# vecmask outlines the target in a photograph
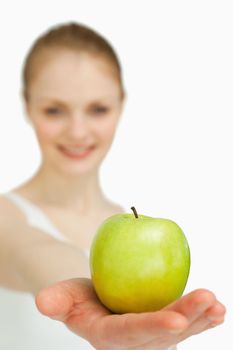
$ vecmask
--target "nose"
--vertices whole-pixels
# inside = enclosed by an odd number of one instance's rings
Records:
[[[71,115],[68,123],[67,132],[69,137],[74,141],[79,142],[85,140],[88,136],[90,132],[89,124],[86,116],[80,113],[75,113]]]

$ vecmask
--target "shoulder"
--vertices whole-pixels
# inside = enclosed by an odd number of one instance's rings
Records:
[[[6,197],[5,196],[0,194],[0,229],[3,228],[9,227],[12,225],[16,226],[18,222],[26,222],[26,220],[24,215],[18,207]]]
[[[108,206],[108,216],[122,213],[125,213],[125,209],[120,205],[116,203],[112,202],[110,202]]]
[[[116,214],[119,213],[119,214],[124,213],[126,212],[123,206],[118,205],[117,204],[115,208]]]
[[[34,244],[43,243],[50,244],[59,241],[54,238],[43,231],[32,226],[28,224],[28,220],[22,210],[10,200],[6,197],[4,195],[0,195],[0,255],[1,257],[1,252],[4,248],[4,244],[11,247],[22,247],[25,242],[25,246],[28,244]]]

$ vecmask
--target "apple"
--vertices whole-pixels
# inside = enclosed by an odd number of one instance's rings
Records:
[[[185,288],[188,279],[190,268],[190,249],[186,238],[182,230],[174,221],[163,218],[155,218],[143,215],[138,215],[135,208],[132,206],[133,214],[116,214],[106,219],[98,229],[92,242],[90,253],[90,269],[93,285],[97,295],[101,302],[110,310],[114,313],[141,312],[155,311],[160,309],[172,302],[181,296]]]

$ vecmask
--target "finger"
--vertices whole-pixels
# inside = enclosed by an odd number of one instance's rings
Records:
[[[153,341],[156,338],[164,338],[169,335],[173,339],[174,334],[178,334],[184,331],[188,325],[187,319],[180,314],[172,311],[159,311],[157,312],[139,313],[137,314],[131,313],[119,315],[113,315],[105,317],[98,323],[94,325],[95,329],[95,333],[99,335],[99,341],[105,339],[106,343],[106,347],[110,347],[112,344],[116,343],[123,346],[124,345],[129,347],[138,345]]]
[[[168,310],[172,310],[177,312],[181,314],[186,317],[189,322],[191,323],[196,319],[200,317],[204,312],[212,306],[213,306],[216,300],[216,299],[215,295],[211,292],[205,289],[198,289],[184,296],[178,300],[173,303],[169,305],[164,309]]]
[[[48,287],[41,290],[37,295],[35,300],[37,308],[42,314],[55,319],[62,321],[65,319],[67,314],[73,305],[73,301],[72,297],[68,291],[65,287],[65,285],[61,283],[56,284]]]
[[[38,310],[43,314],[47,316],[61,321],[65,321],[71,311],[76,303],[79,304],[83,303],[89,299],[95,299],[96,297],[92,288],[91,283],[88,279],[82,278],[84,279],[73,279],[62,281],[50,286],[43,289],[38,293],[35,300]]]
[[[216,302],[212,307],[211,307],[203,314],[188,327],[188,329],[184,332],[182,336],[182,340],[192,335],[200,333],[206,330],[217,326],[218,325],[222,324],[224,322],[224,318],[226,311],[226,309],[224,305],[217,301]]]
[[[223,316],[226,314],[226,308],[222,303],[217,300],[213,306],[207,310],[205,315],[210,319]]]
[[[219,325],[224,322],[226,312],[226,308],[223,304],[218,301],[217,301],[214,306],[213,306],[207,310],[204,316],[209,322],[209,326],[212,327]]]
[[[43,314],[53,319],[64,322],[65,324],[71,331],[80,336],[90,340],[94,337],[90,330],[93,323],[98,322],[98,319],[111,313],[99,301],[93,288],[91,280],[83,278],[79,278],[77,279],[72,279],[60,282],[41,290],[36,297],[36,304],[39,311]]]

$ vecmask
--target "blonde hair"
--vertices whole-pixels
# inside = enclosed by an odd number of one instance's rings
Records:
[[[28,95],[29,85],[39,65],[42,54],[46,51],[56,49],[68,49],[80,52],[86,52],[96,56],[102,57],[110,62],[116,73],[120,86],[122,99],[125,95],[124,91],[121,66],[116,53],[110,43],[105,38],[95,31],[88,27],[77,23],[71,22],[72,23],[63,24],[55,26],[40,36],[34,43],[30,49],[28,54],[24,62],[22,77],[23,93],[25,100],[28,100]]]

